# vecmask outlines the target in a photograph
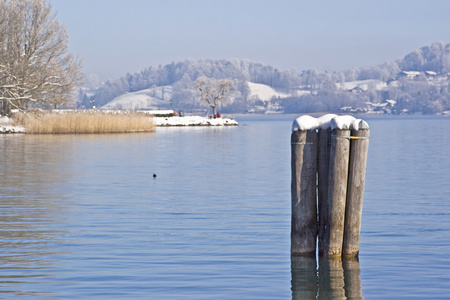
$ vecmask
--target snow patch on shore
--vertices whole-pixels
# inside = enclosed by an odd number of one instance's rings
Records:
[[[179,117],[173,116],[175,117],[156,117],[152,118],[155,125],[160,127],[167,126],[234,126],[238,125],[238,122],[232,119],[224,118],[218,118],[214,119],[206,118],[198,116],[189,116]]]
[[[0,133],[25,133],[25,128],[24,128],[20,126],[6,126],[0,125]]]
[[[11,121],[9,117],[3,116],[4,117],[0,117],[0,133],[24,133],[25,131],[25,129],[21,126],[12,126],[10,125]]]

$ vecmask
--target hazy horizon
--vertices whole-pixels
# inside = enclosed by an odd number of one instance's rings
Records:
[[[97,74],[103,79],[113,79],[151,67],[187,60],[222,59],[240,58],[267,64],[281,70],[294,69],[299,71],[309,69],[321,71],[341,71],[349,68],[375,65],[401,58],[413,50],[437,41],[450,42],[450,1],[442,0],[423,1],[409,0],[365,2],[346,0],[337,2],[236,0],[227,1],[189,0],[133,0],[127,1],[49,0],[58,20],[67,27],[69,34],[69,50],[84,59],[83,70],[86,74]]]

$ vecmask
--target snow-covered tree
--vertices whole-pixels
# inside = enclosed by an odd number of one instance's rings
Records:
[[[199,94],[202,100],[208,104],[213,110],[213,115],[216,116],[216,106],[227,104],[231,99],[231,90],[234,86],[234,82],[229,79],[219,79],[219,80],[202,76],[195,81],[194,88]]]
[[[13,109],[25,110],[29,107],[51,106],[57,107],[66,103],[73,96],[72,92],[75,86],[81,82],[83,76],[81,72],[81,61],[68,52],[68,36],[66,28],[56,20],[50,4],[43,0],[0,0],[0,94],[1,112],[6,115]]]

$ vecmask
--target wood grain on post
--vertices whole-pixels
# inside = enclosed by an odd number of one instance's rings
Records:
[[[333,129],[331,136],[330,161],[328,196],[328,213],[329,227],[324,239],[324,255],[328,257],[341,257],[343,244],[344,226],[346,199],[347,191],[348,171],[350,144],[348,137],[351,131],[347,129]]]
[[[361,138],[351,140],[351,144],[349,168],[346,206],[345,225],[344,233],[343,254],[345,257],[358,256],[359,252],[360,236],[363,198],[365,178],[369,141],[370,131],[367,127],[366,129],[352,130],[352,136]]]
[[[328,204],[327,202],[329,173],[330,155],[331,131],[330,127],[327,129],[319,129],[318,167],[318,220],[319,224],[318,235],[318,247],[319,255],[323,255],[324,251],[324,241],[328,226],[327,215],[328,217]]]
[[[317,227],[316,172],[317,174],[317,155],[318,133],[314,130],[306,130],[304,131],[294,131],[291,135],[291,168],[292,172],[291,191],[291,206],[292,210],[291,229],[291,255],[315,255],[316,249]]]

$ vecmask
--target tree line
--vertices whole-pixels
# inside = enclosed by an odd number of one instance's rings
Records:
[[[397,101],[397,111],[435,113],[450,110],[450,93],[448,75],[450,71],[450,44],[445,45],[441,42],[436,42],[431,45],[413,51],[395,62],[388,62],[375,66],[348,69],[341,72],[320,72],[313,70],[304,70],[300,72],[293,70],[281,71],[269,65],[244,59],[202,60],[198,61],[188,60],[156,67],[150,67],[140,72],[129,74],[116,80],[107,82],[91,96],[81,95],[81,106],[88,107],[93,104],[89,100],[95,98],[95,104],[101,106],[125,93],[160,86],[172,86],[173,92],[172,99],[174,106],[195,109],[202,107],[193,88],[196,80],[202,76],[214,79],[231,79],[234,83],[234,100],[221,110],[225,112],[245,112],[256,106],[268,106],[265,102],[250,96],[247,81],[264,84],[292,96],[275,100],[282,111],[293,113],[328,111],[337,111],[344,106],[362,107],[368,103],[382,103],[389,99]],[[341,88],[345,82],[367,80],[373,79],[389,84],[381,90],[372,87],[356,92]],[[423,72],[414,79],[398,77],[401,71]],[[425,71],[435,72],[439,82],[425,76]]]

